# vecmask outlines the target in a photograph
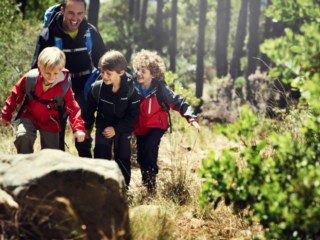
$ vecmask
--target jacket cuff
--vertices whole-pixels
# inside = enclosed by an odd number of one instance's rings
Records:
[[[197,122],[199,122],[199,119],[197,118],[190,118],[189,120],[188,118],[188,123]]]

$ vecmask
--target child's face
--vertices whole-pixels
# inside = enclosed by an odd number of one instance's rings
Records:
[[[42,75],[43,77],[43,82],[45,85],[49,85],[55,82],[58,78],[62,70],[62,68],[45,69],[41,67],[39,67]]]
[[[153,78],[153,77],[149,69],[143,66],[139,66],[141,67],[137,67],[136,70],[137,82],[143,85],[149,85],[151,82]]]
[[[120,80],[122,75],[123,75],[124,71],[123,69],[119,74],[117,71],[103,70],[101,70],[101,76],[103,80],[103,82],[107,85],[111,85],[111,84],[115,85],[116,84],[120,84]]]

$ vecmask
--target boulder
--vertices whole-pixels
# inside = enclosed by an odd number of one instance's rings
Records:
[[[10,232],[1,230],[7,234],[17,235],[19,239],[130,239],[128,208],[124,179],[116,161],[82,158],[57,150],[46,149],[33,154],[4,155],[0,153],[0,188],[10,195],[17,204],[18,208],[17,220],[15,232],[11,228]]]
[[[0,218],[1,220],[10,221],[14,221],[14,217],[16,212],[17,212],[18,206],[17,202],[15,202],[13,198],[9,194],[4,191],[0,189]]]

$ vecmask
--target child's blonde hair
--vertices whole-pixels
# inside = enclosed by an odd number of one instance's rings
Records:
[[[135,55],[133,59],[133,68],[135,72],[139,67],[144,67],[148,69],[153,77],[158,80],[164,80],[165,78],[165,72],[166,70],[164,62],[157,52],[143,49]]]
[[[66,63],[66,59],[65,55],[63,51],[56,47],[45,47],[47,48],[43,49],[39,55],[38,60],[38,66],[44,69],[50,69],[48,70],[59,68],[64,68]]]
[[[101,57],[98,64],[100,69],[106,71],[104,70],[115,71],[118,73],[119,73],[122,71],[127,69],[128,63],[126,59],[122,53],[118,51],[114,50],[109,50]]]

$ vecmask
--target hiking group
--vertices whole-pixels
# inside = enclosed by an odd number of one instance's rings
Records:
[[[192,126],[199,130],[198,119],[191,106],[181,97],[170,89],[165,82],[165,65],[163,60],[156,52],[142,49],[133,56],[132,63],[135,77],[129,73],[127,60],[121,52],[114,50],[107,50],[100,34],[85,18],[86,10],[86,0],[64,0],[62,4],[49,8],[45,14],[44,23],[44,28],[38,39],[32,63],[32,69],[23,76],[14,86],[2,110],[2,122],[5,127],[9,125],[18,106],[21,105],[16,117],[18,121],[15,144],[18,153],[31,153],[39,130],[41,149],[48,148],[65,150],[65,131],[68,117],[75,140],[75,146],[80,157],[107,159],[113,159],[117,162],[125,180],[126,188],[130,186],[131,172],[131,138],[134,133],[137,140],[137,160],[140,166],[142,178],[142,183],[151,194],[156,190],[156,179],[159,169],[157,163],[160,141],[169,126],[169,109],[177,110]],[[94,126],[95,137],[94,142],[91,135]],[[92,156],[91,150],[93,142],[95,143]]]

